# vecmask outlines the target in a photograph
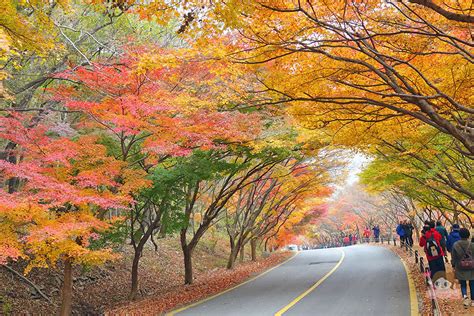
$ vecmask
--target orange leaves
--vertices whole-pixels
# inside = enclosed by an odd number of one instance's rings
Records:
[[[124,183],[119,189],[121,193],[127,195],[131,195],[135,193],[144,188],[150,187],[153,181],[146,179],[146,172],[142,170],[137,169],[133,169],[127,168],[122,171],[121,177]]]
[[[220,82],[212,72],[221,65],[199,60],[199,54],[182,49],[185,55],[178,58],[179,54],[161,48],[137,47],[126,47],[130,51],[118,61],[118,65],[108,65],[94,64],[92,68],[80,67],[74,71],[58,74],[57,77],[70,79],[82,83],[84,90],[79,90],[61,87],[53,92],[53,98],[64,102],[68,108],[84,112],[97,123],[96,127],[114,135],[123,143],[142,144],[142,152],[152,156],[172,155],[180,156],[189,154],[194,148],[210,149],[219,147],[219,142],[239,142],[251,140],[259,133],[258,117],[254,115],[246,115],[235,112],[217,112],[218,101],[213,97],[221,96],[225,82]],[[122,150],[122,154],[126,157],[128,153]]]

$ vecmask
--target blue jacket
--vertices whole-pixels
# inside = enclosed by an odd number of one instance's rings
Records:
[[[378,227],[374,227],[373,229],[374,237],[377,238],[378,238],[380,233],[380,229]]]
[[[458,230],[453,230],[448,236],[446,246],[448,251],[451,252],[452,252],[452,250],[454,243],[460,240],[461,238]]]
[[[401,237],[404,237],[405,235],[405,231],[403,227],[403,225],[399,224],[396,229],[397,234]]]

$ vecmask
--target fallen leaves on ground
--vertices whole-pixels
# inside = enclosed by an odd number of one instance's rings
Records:
[[[436,297],[441,310],[442,315],[458,316],[467,315],[474,315],[474,307],[470,307],[466,310],[462,305],[461,294],[458,281],[454,279],[453,269],[451,268],[450,264],[446,264],[447,280],[453,284],[453,288],[444,290],[436,290]],[[420,271],[419,264],[415,263],[415,258],[407,251],[399,247],[384,245],[400,256],[406,263],[415,284],[417,292],[421,315],[432,315],[431,306],[432,308],[432,303],[428,289],[426,285],[425,278]],[[419,252],[420,256],[424,255],[423,249],[416,246],[413,248]]]
[[[153,247],[146,247],[140,263],[139,274],[140,289],[139,294],[139,299],[154,305],[153,300],[158,297],[171,300],[172,304],[168,303],[164,304],[166,308],[195,299],[220,291],[225,286],[229,287],[252,275],[264,270],[283,259],[288,254],[276,253],[269,258],[260,260],[255,263],[249,262],[250,258],[247,253],[244,263],[238,266],[235,272],[228,272],[223,268],[226,264],[229,250],[227,240],[221,238],[216,241],[212,241],[205,237],[197,248],[193,256],[196,285],[186,287],[182,285],[184,281],[184,268],[183,259],[178,239],[173,236],[161,239],[158,250],[154,251]],[[107,311],[116,310],[125,311],[129,303],[128,297],[130,290],[130,269],[133,256],[133,250],[126,246],[121,251],[122,258],[118,260],[101,267],[86,269],[76,266],[74,272],[73,315],[102,315]],[[63,276],[60,269],[43,269],[35,268],[26,276],[35,284],[51,299],[53,305],[43,299],[27,284],[5,269],[0,269],[0,307],[8,313],[15,315],[54,315],[59,313],[60,297],[59,293]],[[11,266],[21,273],[25,267],[25,262],[17,262]],[[193,289],[202,292],[202,296],[194,297]],[[134,314],[142,314],[137,308]],[[149,306],[150,310],[155,310],[154,306]]]
[[[107,312],[110,315],[121,315],[125,314],[130,315],[158,315],[164,312],[205,298],[211,296],[245,281],[251,277],[255,276],[274,266],[288,258],[291,254],[287,252],[279,252],[273,254],[269,257],[256,262],[247,262],[238,266],[233,270],[228,270],[224,268],[218,268],[203,274],[197,277],[192,285],[178,285],[165,292],[158,293],[153,296],[121,307]]]

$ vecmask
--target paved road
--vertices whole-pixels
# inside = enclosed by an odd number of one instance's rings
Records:
[[[349,247],[302,251],[289,261],[252,281],[212,299],[190,307],[175,314],[181,316],[241,316],[290,315],[294,316],[317,315],[359,315],[410,316],[410,293],[406,273],[402,263],[397,256],[385,248],[366,245],[357,245]]]

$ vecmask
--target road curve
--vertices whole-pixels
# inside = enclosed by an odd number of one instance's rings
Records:
[[[349,247],[302,251],[289,261],[248,283],[213,298],[169,314],[178,316],[230,316],[253,315],[257,316],[274,315],[296,316],[331,315],[339,316],[348,315],[370,315],[411,316],[410,291],[406,271],[399,257],[386,248],[367,245],[357,245]]]

